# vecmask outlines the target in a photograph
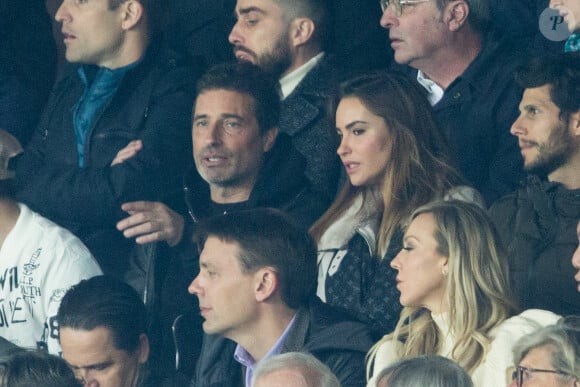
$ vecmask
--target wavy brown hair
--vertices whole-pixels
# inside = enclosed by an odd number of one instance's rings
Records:
[[[450,188],[464,183],[458,172],[452,167],[449,157],[450,152],[443,135],[435,123],[432,109],[422,88],[413,81],[402,75],[379,72],[374,72],[350,80],[341,85],[338,92],[330,102],[331,121],[335,127],[335,115],[338,104],[342,98],[357,98],[372,113],[383,118],[388,129],[392,144],[391,159],[382,187],[355,187],[347,180],[333,204],[326,212],[310,229],[315,240],[319,241],[324,232],[348,209],[359,194],[363,194],[363,200],[369,199],[369,195],[380,196],[381,207],[376,210],[382,212],[377,249],[380,257],[384,256],[394,233],[415,208],[437,198],[443,197]]]

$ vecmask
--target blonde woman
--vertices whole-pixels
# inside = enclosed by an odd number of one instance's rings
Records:
[[[371,349],[368,359],[369,386],[376,386],[374,376],[383,368],[398,360],[426,354],[438,354],[454,360],[470,374],[476,387],[505,387],[511,379],[508,374],[512,364],[512,347],[518,338],[543,326],[555,323],[560,317],[550,312],[539,310],[529,310],[515,316],[516,306],[512,300],[508,277],[507,260],[498,236],[487,215],[481,208],[459,201],[437,201],[421,207],[414,212],[403,239],[403,249],[390,264],[398,273],[396,279],[403,310],[394,332],[385,336]]]
[[[384,73],[374,73],[358,77],[342,85],[335,106],[335,125],[341,141],[337,151],[343,163],[348,179],[332,206],[312,227],[311,233],[318,244],[318,266],[319,270],[317,294],[323,301],[344,310],[353,317],[368,324],[380,337],[394,328],[400,311],[395,284],[395,272],[388,264],[400,249],[402,236],[401,225],[414,209],[436,198],[453,197],[482,202],[477,191],[463,185],[463,180],[450,165],[448,149],[441,133],[435,124],[431,108],[421,87],[403,76]]]

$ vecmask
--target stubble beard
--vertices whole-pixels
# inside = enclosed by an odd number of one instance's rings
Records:
[[[287,31],[281,35],[276,42],[273,48],[270,52],[263,54],[257,58],[257,65],[263,70],[278,79],[290,68],[292,61],[289,42],[289,34]]]
[[[537,145],[538,155],[530,164],[524,167],[526,172],[542,176],[547,176],[559,168],[565,165],[578,146],[575,140],[568,131],[568,122],[559,125],[553,128],[547,141]]]

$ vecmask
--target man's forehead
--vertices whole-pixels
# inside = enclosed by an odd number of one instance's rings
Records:
[[[197,98],[194,107],[194,116],[211,114],[212,116],[219,115],[239,115],[248,118],[255,118],[255,102],[253,97],[246,93],[235,90],[225,89],[210,89],[201,92]]]
[[[116,350],[112,341],[109,329],[102,327],[98,327],[92,330],[75,329],[68,327],[60,327],[60,340],[63,358],[73,367],[78,368],[105,362],[110,361],[113,355]]]
[[[105,351],[109,351],[116,348],[113,341],[113,336],[109,328],[99,326],[90,330],[70,328],[72,327],[62,326],[59,333],[61,343],[61,347],[72,348],[84,348],[82,347],[92,348]]]
[[[203,90],[197,97],[195,106],[201,105],[222,103],[230,103],[234,102],[240,104],[249,105],[253,106],[254,102],[254,98],[250,94],[240,91],[232,89],[222,88],[214,88],[212,89]]]
[[[551,84],[547,84],[538,87],[530,88],[526,88],[523,93],[522,102],[532,102],[537,104],[546,105],[546,106],[551,105],[555,106],[552,100],[551,95]]]
[[[260,386],[287,386],[304,387],[308,387],[309,384],[302,372],[298,369],[289,367],[289,368],[278,369],[267,374],[263,378],[263,384],[260,384]]]
[[[236,255],[239,253],[240,247],[238,243],[234,241],[225,240],[216,236],[212,235],[208,236],[203,245],[202,253],[201,254],[207,257],[217,257],[227,255]]]
[[[215,236],[209,236],[205,242],[200,255],[200,266],[209,269],[214,269],[225,268],[230,269],[234,267],[241,271],[241,265],[239,257],[240,255],[240,245],[235,241],[229,241],[221,239]]]
[[[274,7],[279,7],[279,3],[275,0],[237,0],[236,5],[236,11],[241,13],[245,13],[249,12],[254,11],[265,13],[269,8]]]

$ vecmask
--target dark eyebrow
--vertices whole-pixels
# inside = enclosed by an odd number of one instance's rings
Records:
[[[252,12],[257,12],[261,14],[265,14],[265,12],[261,9],[255,6],[251,6],[251,7],[242,8],[238,10],[238,13],[241,15],[246,15]]]
[[[354,121],[346,125],[346,129],[350,129],[356,125],[359,124],[368,124],[368,122],[359,120],[358,121]]]
[[[114,362],[109,360],[104,362],[82,366],[73,365],[68,362],[66,362],[69,366],[71,368],[74,370],[78,370],[82,369],[89,370],[100,368],[104,369],[112,365],[113,363]]]
[[[549,108],[550,104],[553,101],[548,101],[542,100],[538,98],[533,98],[522,107],[527,108],[531,108],[529,107],[537,108],[541,108],[545,109]]]
[[[244,121],[244,118],[241,116],[236,114],[230,113],[222,113],[219,118],[220,120],[233,118],[242,121]],[[193,119],[194,122],[199,119],[207,119],[209,116],[206,114],[202,114],[198,115],[195,115]]]
[[[213,263],[209,263],[206,261],[200,261],[199,265],[200,265],[201,268],[208,269],[215,268],[215,265],[211,264]]]
[[[234,118],[242,121],[245,119],[241,116],[236,114],[228,113],[224,113],[219,117],[222,119]]]

